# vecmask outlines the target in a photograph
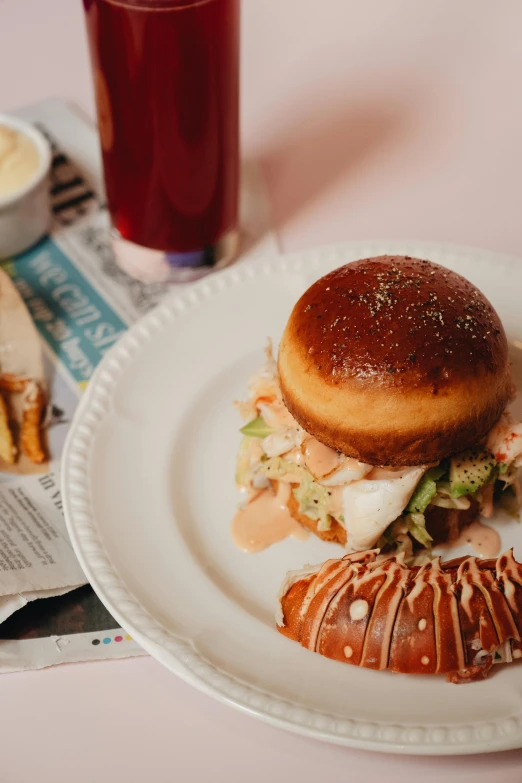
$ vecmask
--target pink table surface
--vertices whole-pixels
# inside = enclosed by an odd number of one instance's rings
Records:
[[[245,0],[243,4],[243,148],[262,159],[283,249],[292,250],[347,239],[415,238],[471,244],[522,255],[521,205],[522,201],[522,93],[519,86],[522,73],[522,3],[518,0],[436,0],[364,0]],[[128,661],[66,666],[40,672],[6,675],[0,678],[0,782],[69,780],[160,781],[315,781],[323,779],[379,781],[402,781],[405,774],[421,774],[426,781],[520,781],[522,752],[448,759],[421,759],[376,755],[330,746],[281,732],[226,707],[193,690],[149,658]],[[80,0],[0,0],[0,112],[53,95],[72,99],[90,115],[94,115]]]

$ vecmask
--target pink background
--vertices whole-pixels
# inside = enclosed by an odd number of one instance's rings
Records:
[[[522,255],[521,209],[522,205],[522,45],[522,3],[518,0],[364,0],[243,0],[243,150],[262,159],[283,249],[292,250],[348,239],[413,238],[459,242]],[[97,778],[119,781],[166,780],[258,781],[295,779],[304,783],[321,780],[398,781],[417,772],[427,781],[512,781],[520,779],[522,752],[438,760],[372,755],[318,743],[277,731],[195,692],[149,658],[64,667],[39,672],[0,677],[1,733],[0,782],[73,780],[90,783]],[[0,112],[49,96],[69,97],[93,117],[93,102],[82,19],[82,0],[0,0]]]

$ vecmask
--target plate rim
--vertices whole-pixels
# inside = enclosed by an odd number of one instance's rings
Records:
[[[115,618],[146,651],[189,684],[225,703],[278,727],[306,736],[360,749],[415,755],[458,755],[522,748],[522,713],[493,721],[480,721],[452,726],[417,724],[406,725],[343,719],[299,705],[260,690],[219,669],[200,655],[189,641],[166,629],[144,609],[119,576],[103,547],[90,502],[89,451],[95,439],[98,425],[109,411],[112,390],[117,384],[119,376],[156,334],[169,326],[187,310],[231,286],[276,272],[297,272],[319,266],[326,260],[334,262],[348,252],[360,258],[387,253],[420,256],[467,256],[495,266],[520,267],[521,261],[514,256],[453,244],[412,240],[363,240],[333,244],[294,253],[244,261],[173,293],[135,323],[106,354],[96,369],[80,402],[69,431],[62,455],[61,482],[64,511],[68,532],[76,555],[93,589]]]

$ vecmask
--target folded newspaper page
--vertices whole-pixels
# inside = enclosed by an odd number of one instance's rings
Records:
[[[146,285],[128,277],[114,263],[108,240],[108,214],[104,203],[97,135],[93,127],[65,102],[53,99],[19,111],[20,115],[39,126],[53,146],[52,192],[54,223],[52,234],[24,254],[0,264],[0,390],[8,415],[3,423],[0,410],[0,672],[39,668],[60,663],[145,654],[135,641],[114,620],[87,583],[72,549],[64,523],[59,484],[61,451],[76,405],[99,361],[129,325],[171,292],[173,287],[163,284]],[[244,257],[278,253],[276,238],[271,229],[268,203],[261,175],[255,163],[243,165],[241,189],[241,215]],[[24,413],[30,403],[30,382],[49,396],[45,426],[45,457],[37,461],[27,458],[24,442]],[[17,386],[11,379],[24,379]]]

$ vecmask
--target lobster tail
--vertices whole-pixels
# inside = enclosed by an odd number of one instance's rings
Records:
[[[509,661],[522,656],[522,567],[509,551],[494,561],[468,557],[442,563],[439,558],[420,567],[407,567],[400,558],[377,559],[377,551],[371,550],[347,555],[341,559],[328,561],[322,566],[287,581],[282,589],[280,631],[309,649],[330,658],[369,668],[412,674],[445,674],[452,682],[465,682],[486,676],[495,660]]]

